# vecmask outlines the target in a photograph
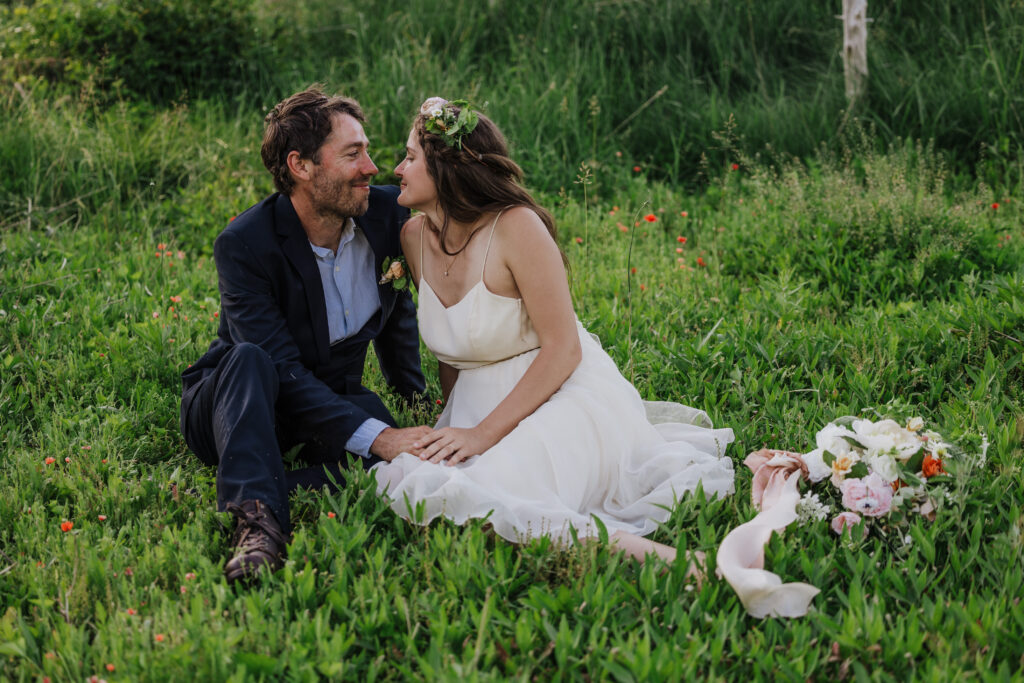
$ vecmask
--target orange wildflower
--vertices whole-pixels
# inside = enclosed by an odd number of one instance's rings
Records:
[[[49,465],[53,464],[55,462],[55,458],[51,457],[47,457],[44,461],[44,464]]]
[[[645,220],[652,223],[657,221],[657,217],[655,214],[651,213],[644,216],[644,220]]]
[[[62,532],[68,532],[72,530],[73,526],[73,522],[69,521],[63,521],[60,526]]]
[[[935,457],[930,454],[926,454],[922,464],[922,472],[926,478],[930,478],[939,474],[946,474],[941,459]]]

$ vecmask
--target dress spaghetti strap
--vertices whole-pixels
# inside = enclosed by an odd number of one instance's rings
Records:
[[[496,216],[492,224],[481,268],[480,281],[483,281],[487,258],[489,253],[489,249],[491,244],[498,220],[505,210],[503,208]]]

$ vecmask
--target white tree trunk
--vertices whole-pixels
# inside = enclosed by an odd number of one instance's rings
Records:
[[[844,47],[843,54],[846,96],[851,107],[858,101],[865,91],[868,73],[867,60],[867,0],[843,0]]]

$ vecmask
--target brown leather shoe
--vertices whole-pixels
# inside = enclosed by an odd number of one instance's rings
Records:
[[[224,572],[229,582],[256,578],[265,564],[271,573],[281,568],[284,563],[287,542],[279,524],[267,506],[258,500],[246,500],[239,505],[232,503],[227,503],[224,509],[237,517],[237,525],[232,541],[234,555],[225,565]]]

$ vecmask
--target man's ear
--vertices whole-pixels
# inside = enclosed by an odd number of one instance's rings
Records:
[[[291,150],[285,159],[289,170],[295,180],[309,180],[311,176],[311,170],[312,164],[311,160],[302,158],[297,150]]]

